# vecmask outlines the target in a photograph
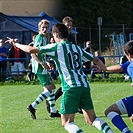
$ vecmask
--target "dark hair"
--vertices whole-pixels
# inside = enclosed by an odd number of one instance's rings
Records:
[[[133,55],[133,40],[132,40],[128,42],[127,43],[124,47],[124,51],[126,54],[130,54]]]
[[[68,29],[64,24],[59,23],[55,24],[52,28],[52,35],[54,33],[58,33],[59,34],[59,38],[68,38]]]

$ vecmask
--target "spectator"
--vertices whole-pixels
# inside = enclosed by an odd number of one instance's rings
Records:
[[[91,45],[91,41],[86,41],[86,47],[84,48],[87,52],[92,53]]]
[[[32,71],[32,66],[31,61],[28,65],[28,72],[27,77],[29,81],[31,81],[36,77],[34,73]]]
[[[4,43],[2,39],[0,39],[0,75],[2,75],[1,78],[3,79],[4,78],[5,80],[6,76],[5,74],[6,74],[7,63],[6,59],[8,56],[8,50],[5,46],[4,48]]]
[[[58,76],[59,75],[57,70],[56,69],[56,65],[53,59],[49,56],[47,56],[47,64],[49,67],[50,68],[49,73],[51,75],[52,79],[57,80]],[[51,45],[53,43],[55,43],[55,41],[53,37],[51,37],[50,41]]]
[[[28,66],[28,72],[27,77],[29,81],[32,81],[35,77],[36,79],[36,75],[32,72],[32,65],[31,60]],[[34,40],[36,36],[37,35],[33,35],[32,40],[32,41],[30,44],[29,42],[29,46],[33,46],[34,44]]]
[[[11,58],[11,60],[9,60],[11,68],[11,73],[14,74],[22,74],[25,70],[24,63],[25,59],[18,59],[21,58],[26,58],[26,56],[25,52],[24,52],[16,47],[14,46],[10,48],[12,49],[9,50],[9,58]],[[18,41],[17,37],[15,40],[14,38],[15,42],[19,42]]]
[[[71,17],[67,16],[63,18],[62,23],[67,26],[68,30],[68,41],[72,42],[74,45],[75,43],[76,42],[74,37],[72,33],[73,21],[73,19]]]
[[[122,56],[121,55],[120,61],[120,65],[121,65],[128,61],[128,60],[125,54]],[[125,82],[127,80],[129,80],[130,76],[129,77],[128,73],[124,73]]]
[[[83,65],[83,69],[85,74],[89,74],[90,73],[90,69],[91,63],[89,60],[88,62],[84,62]],[[87,51],[89,53],[91,53],[92,49],[91,51],[91,41],[87,41],[86,43],[86,47],[84,48],[86,52]]]

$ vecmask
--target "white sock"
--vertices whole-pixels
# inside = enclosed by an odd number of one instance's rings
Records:
[[[33,108],[36,108],[36,106],[45,100],[50,94],[50,92],[48,90],[44,90],[37,98],[32,104],[31,104]]]
[[[70,122],[72,123],[69,123],[65,125],[65,129],[70,133],[78,133],[76,132],[80,133],[83,133],[82,129],[80,129],[77,125],[76,126],[74,122]]]
[[[101,131],[105,133],[114,133],[111,129],[106,122],[99,118],[96,118],[93,123],[92,125],[94,126]]]
[[[52,91],[49,96],[48,99],[48,101],[50,105],[50,112],[52,113],[56,113],[57,111],[55,107],[55,90],[52,90]]]

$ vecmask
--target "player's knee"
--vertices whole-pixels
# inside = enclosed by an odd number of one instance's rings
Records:
[[[54,83],[51,84],[51,88],[53,91],[56,87]]]
[[[87,121],[88,124],[92,125],[94,123],[91,121]]]
[[[62,122],[62,123],[62,127],[66,127],[64,126],[68,123]]]
[[[91,125],[92,125],[94,120],[88,119],[87,118],[86,122]]]
[[[104,112],[105,116],[107,116],[110,111],[109,112],[109,108],[107,108]]]
[[[55,87],[57,86],[53,85],[53,89],[57,88]]]

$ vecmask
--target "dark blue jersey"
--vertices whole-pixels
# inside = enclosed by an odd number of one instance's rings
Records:
[[[127,67],[129,66],[130,62],[128,60],[126,63],[119,65],[122,66],[123,70],[123,73],[127,73]]]
[[[126,63],[122,64],[121,65],[123,69],[123,71],[124,73],[128,73],[132,80],[132,84],[133,82],[133,62],[127,61]]]

